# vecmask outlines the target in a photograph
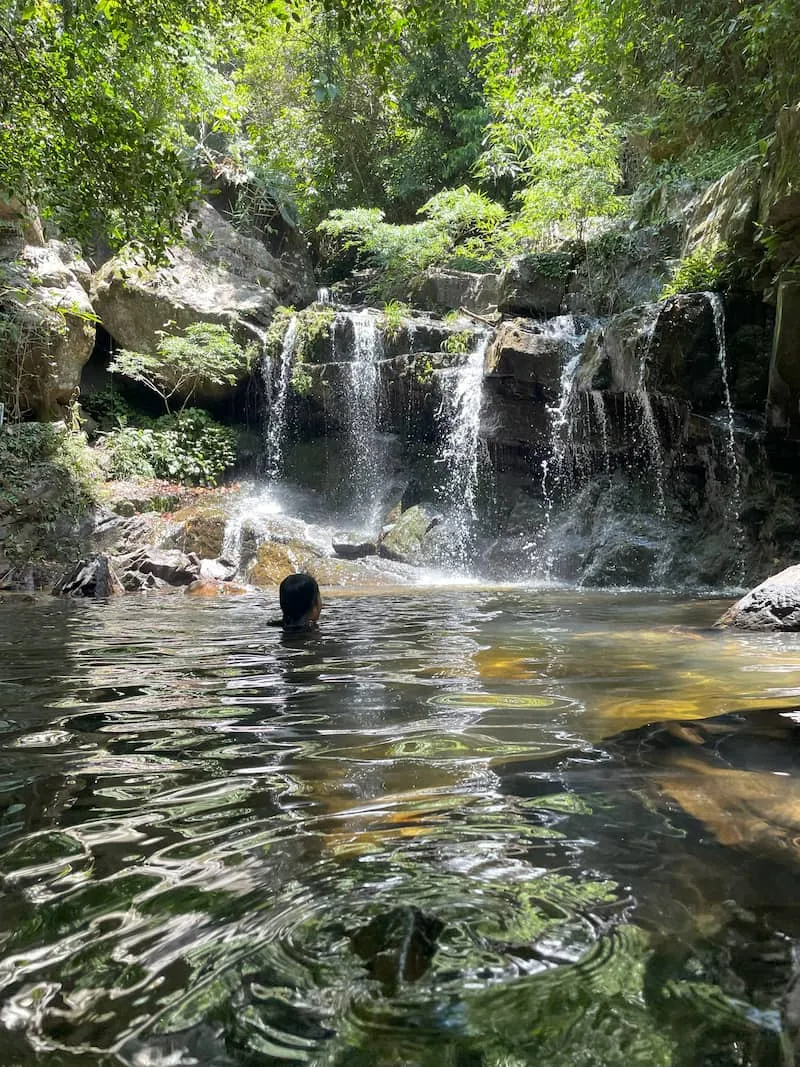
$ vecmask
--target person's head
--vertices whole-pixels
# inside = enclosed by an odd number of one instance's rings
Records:
[[[282,613],[284,626],[296,627],[312,625],[318,620],[322,605],[319,587],[316,581],[310,574],[302,572],[287,576],[281,583],[279,589],[279,600]]]

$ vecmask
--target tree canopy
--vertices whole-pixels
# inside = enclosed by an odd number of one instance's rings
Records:
[[[669,0],[275,0],[252,4],[167,0],[0,0],[0,187],[32,201],[68,235],[101,237],[115,245],[134,239],[155,250],[175,232],[181,212],[222,167],[233,168],[278,204],[293,202],[310,228],[335,209],[378,208],[390,222],[414,223],[418,209],[441,190],[469,186],[517,214],[522,227],[581,226],[583,218],[615,209],[615,198],[643,180],[715,177],[750,152],[770,132],[779,108],[800,98],[800,10],[795,0],[687,0],[678,16]]]

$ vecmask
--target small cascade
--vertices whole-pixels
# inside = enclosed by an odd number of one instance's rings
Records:
[[[281,476],[283,468],[283,449],[286,430],[287,402],[293,361],[296,345],[299,321],[297,316],[292,315],[283,338],[276,383],[273,369],[268,361],[264,362],[262,370],[267,388],[271,398],[266,438],[266,473],[269,480],[274,482]]]
[[[575,427],[574,413],[576,405],[574,383],[582,352],[578,349],[572,353],[562,369],[557,403],[547,408],[550,418],[550,443],[549,454],[541,463],[542,476],[541,481],[542,493],[545,509],[545,529],[549,527],[557,491],[564,488],[571,474],[574,455]]]
[[[741,474],[736,447],[735,437],[734,414],[729,385],[727,359],[727,352],[724,325],[724,306],[721,296],[713,291],[704,294],[708,300],[712,311],[717,344],[717,350],[726,409],[727,437],[727,453],[734,480],[735,497],[732,504],[735,509],[735,522],[739,520],[741,484]]]
[[[609,445],[608,420],[604,398],[602,392],[598,390],[591,390],[589,395],[594,422],[600,437],[603,457],[603,468],[606,474],[610,473],[611,467]]]
[[[444,427],[436,462],[447,472],[447,480],[441,488],[441,496],[449,512],[448,562],[455,567],[465,568],[469,561],[476,510],[479,471],[480,419],[485,355],[492,336],[491,331],[481,331],[477,336],[475,346],[462,366],[443,373],[441,379],[443,390],[442,403],[436,418]]]
[[[331,302],[331,297],[330,290],[326,287],[318,287],[316,294],[316,303],[323,305],[329,305]]]
[[[352,329],[352,359],[347,365],[343,387],[347,418],[346,422],[351,500],[357,518],[368,526],[373,525],[378,515],[383,476],[382,449],[378,436],[379,378],[378,362],[382,349],[381,338],[376,315],[367,310],[339,313],[342,317],[349,318]]]
[[[665,467],[663,449],[649,393],[646,386],[646,376],[653,342],[661,311],[664,305],[660,305],[646,329],[645,340],[639,365],[638,382],[635,395],[639,411],[639,434],[644,455],[640,458],[652,473],[656,498],[658,515],[662,518],[666,517]]]

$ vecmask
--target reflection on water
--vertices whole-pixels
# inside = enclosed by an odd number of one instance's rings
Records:
[[[797,772],[800,648],[791,637],[743,637],[709,631],[721,605],[636,595],[472,589],[329,600],[318,635],[289,639],[263,625],[271,606],[256,598],[210,604],[169,598],[94,605],[52,603],[0,608],[0,1016],[7,1062],[22,1065],[382,1065],[517,1067],[528,1064],[790,1064],[800,1008],[794,982],[799,927],[800,791]]]

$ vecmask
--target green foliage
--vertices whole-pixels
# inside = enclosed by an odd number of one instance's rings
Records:
[[[475,335],[473,331],[469,330],[463,330],[451,334],[442,342],[441,347],[442,352],[452,355],[466,354],[473,348],[475,340]]]
[[[399,225],[386,222],[382,210],[372,208],[336,209],[318,227],[318,231],[327,242],[324,251],[330,264],[355,249],[360,264],[377,268],[378,278],[374,286],[375,293],[390,299],[409,296],[424,270],[436,266],[450,266],[457,260],[478,261],[486,267],[498,265],[510,250],[505,208],[465,186],[436,194],[419,209],[418,215],[427,216],[417,223]]]
[[[385,304],[379,322],[380,328],[387,339],[391,341],[396,339],[403,329],[404,321],[410,314],[409,304],[395,300]]]
[[[719,246],[712,251],[700,247],[685,257],[675,266],[670,279],[665,285],[661,293],[661,300],[681,293],[715,291],[720,289],[728,279],[730,267],[727,258],[727,247]]]
[[[97,464],[83,434],[71,432],[58,424],[29,422],[0,430],[0,515],[8,530],[3,545],[3,555],[10,560],[30,561],[59,558],[74,551],[75,526],[94,502],[96,488],[101,479]]]
[[[182,335],[162,335],[155,355],[121,349],[113,357],[109,365],[109,370],[142,384],[160,397],[169,413],[171,400],[176,397],[181,399],[180,411],[184,409],[200,387],[233,386],[250,366],[255,353],[253,348],[242,349],[223,325],[201,322],[188,326]]]
[[[0,68],[4,72],[0,88],[0,186],[38,205],[66,233],[87,238],[102,233],[116,246],[135,238],[157,251],[178,232],[180,215],[199,188],[190,160],[194,139],[187,134],[190,125],[204,136],[231,128],[239,110],[231,84],[217,72],[216,61],[227,35],[221,22],[222,8],[216,4],[112,0],[57,2],[53,0],[32,0],[24,4],[0,0]]]
[[[106,437],[105,441],[110,461],[110,473],[116,478],[160,478],[191,485],[213,486],[236,462],[236,436],[233,430],[214,421],[208,413],[193,407],[175,415],[163,416],[148,427],[124,427],[111,431]]]
[[[122,396],[119,391],[112,387],[108,387],[80,396],[80,405],[83,411],[97,422],[99,429],[107,430],[136,421],[137,413],[133,405]]]

